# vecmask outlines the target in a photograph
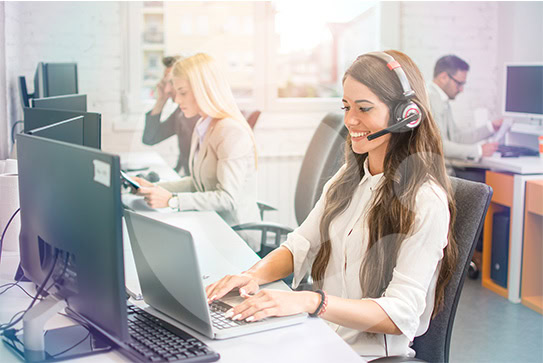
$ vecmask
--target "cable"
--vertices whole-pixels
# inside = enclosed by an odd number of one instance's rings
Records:
[[[5,287],[8,286],[10,286],[6,288],[6,289],[1,292],[0,291],[0,295],[2,294],[13,287],[13,286],[18,284],[23,278],[23,276],[22,275],[19,279],[14,282],[3,284],[5,285],[0,285],[0,289]]]
[[[0,251],[2,250],[3,242],[5,235],[10,224],[15,217],[16,215],[20,210],[20,208],[18,208],[10,218],[3,231],[2,235],[0,239]],[[0,252],[0,256],[1,258],[1,254]]]
[[[28,307],[23,313],[20,317],[13,321],[14,317],[6,324],[0,325],[0,331],[4,331],[10,328],[15,325],[22,320],[27,311],[28,311],[33,307],[35,303],[39,298],[42,293],[56,266],[57,259],[60,251],[56,250],[54,262],[52,267],[45,279],[38,289],[38,290],[34,298]],[[19,313],[15,314],[18,315]]]
[[[4,291],[0,292],[0,294],[1,294],[10,289],[13,287],[17,287],[23,291],[28,297],[33,298],[35,297],[30,294],[30,293],[17,283],[13,283],[13,285],[5,289]]]
[[[21,120],[17,121],[12,125],[11,134],[12,143],[15,143],[15,132],[14,134],[15,126],[18,125],[20,123],[24,123],[22,122],[24,121]]]
[[[58,356],[67,352],[73,349],[85,341],[91,334],[91,333],[92,332],[88,331],[87,335],[81,340],[72,346],[70,347],[65,350],[53,355],[51,355],[51,359],[52,358],[58,357]]]
[[[68,252],[66,252],[66,256],[63,269],[61,273],[52,283],[45,291],[49,291],[55,284],[61,280],[65,273],[67,268],[69,257],[70,256]]]

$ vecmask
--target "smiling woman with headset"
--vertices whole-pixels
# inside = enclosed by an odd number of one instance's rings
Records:
[[[358,57],[346,72],[343,81],[343,96],[344,122],[349,131],[345,151],[346,163],[326,185],[321,198],[302,225],[290,234],[286,242],[244,273],[226,277],[207,287],[209,301],[220,298],[237,287],[246,300],[226,314],[236,320],[256,321],[269,316],[280,316],[304,312],[324,318],[359,354],[367,356],[414,355],[409,343],[427,330],[431,318],[442,306],[445,286],[449,280],[456,260],[457,248],[451,229],[455,218],[455,211],[450,183],[446,174],[439,131],[429,111],[427,95],[422,75],[411,59],[397,50],[364,54]],[[295,287],[309,271],[318,290],[294,292],[258,290],[258,286],[293,274]]]

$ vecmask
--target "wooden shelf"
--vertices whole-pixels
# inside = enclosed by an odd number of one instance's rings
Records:
[[[521,298],[521,302],[522,304],[543,315],[543,307],[541,302],[543,301],[543,296],[533,296],[529,297],[523,297]]]
[[[508,297],[508,289],[501,286],[494,282],[491,278],[491,264],[492,242],[492,236],[493,214],[501,212],[509,208],[512,216],[513,198],[513,191],[514,179],[513,175],[506,173],[499,173],[491,171],[487,171],[485,177],[487,185],[491,186],[493,190],[493,194],[485,220],[483,236],[482,286],[507,299]],[[511,231],[510,238],[511,240]]]
[[[543,268],[542,264],[543,248],[543,179],[541,180],[526,181],[526,199],[524,223],[523,254],[522,272],[521,299],[522,304],[543,315]]]

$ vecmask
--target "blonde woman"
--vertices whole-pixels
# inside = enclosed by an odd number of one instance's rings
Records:
[[[398,50],[361,55],[347,70],[343,79],[343,96],[344,122],[349,132],[345,151],[346,163],[326,185],[321,198],[302,225],[289,235],[286,242],[244,273],[226,277],[207,287],[207,296],[210,301],[220,298],[234,288],[247,299],[225,314],[234,320],[257,321],[270,316],[282,316],[305,312],[322,317],[358,353],[365,356],[414,355],[410,342],[427,330],[432,315],[442,307],[445,288],[455,267],[457,248],[452,231],[455,215],[451,186],[446,173],[439,130],[429,111],[428,99],[422,75],[412,60]],[[259,290],[260,285],[294,274],[294,286],[298,283],[309,271],[318,290],[294,292]],[[400,132],[382,135],[384,128],[406,124],[410,126]]]
[[[215,60],[207,54],[200,53],[175,62],[172,71],[174,88],[176,93],[175,101],[186,117],[200,116],[192,135],[189,162],[190,175],[175,182],[165,182],[154,185],[140,178],[136,179],[143,185],[136,194],[143,196],[150,207],[155,208],[170,207],[179,211],[192,210],[214,210],[230,225],[234,225],[261,220],[256,201],[257,187],[257,157],[254,136],[250,127],[237,106],[225,76],[220,70]],[[248,232],[241,235],[256,252],[261,248],[258,234]]]

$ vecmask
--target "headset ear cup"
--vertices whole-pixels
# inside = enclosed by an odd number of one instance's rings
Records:
[[[419,115],[417,119],[411,122],[397,131],[398,132],[404,132],[409,131],[417,127],[420,123],[423,117],[422,112],[419,107],[415,102],[411,101],[403,102],[398,104],[395,108],[395,118],[396,122],[400,122],[415,113]]]

